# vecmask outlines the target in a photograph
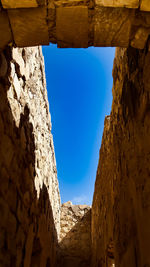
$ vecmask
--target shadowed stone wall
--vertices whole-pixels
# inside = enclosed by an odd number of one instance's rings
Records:
[[[113,208],[114,206],[114,198],[113,183],[112,179],[113,175],[113,168],[112,153],[111,140],[109,132],[110,126],[110,118],[109,116],[105,118],[104,130],[102,142],[100,152],[100,157],[97,172],[93,202],[92,207],[92,228],[91,226],[92,234],[92,267],[112,267],[112,263],[114,259],[114,250],[112,246],[113,240],[113,234],[114,218],[113,220],[114,212]],[[110,250],[111,245],[111,252]]]
[[[149,66],[150,62],[150,54],[148,44],[145,49],[141,51],[133,48],[123,49],[117,49],[114,63],[113,76],[114,80],[113,89],[113,101],[111,115],[106,118],[99,163],[97,174],[92,210],[92,254],[93,252],[92,266],[111,266],[107,262],[115,257],[115,267],[140,266],[150,266],[150,255],[149,251],[150,237],[150,164],[150,70]]]
[[[0,156],[0,177],[1,181],[0,192],[0,212],[1,216],[0,223],[0,266],[10,267],[29,266],[35,267],[36,266],[54,266],[56,258],[57,238],[59,234],[60,220],[60,199],[57,178],[57,174],[52,134],[51,133],[51,122],[48,104],[42,52],[40,46],[35,48],[19,49],[7,49],[0,54]]]
[[[58,266],[61,267],[85,267],[90,266],[91,254],[91,207],[86,205],[73,205],[70,201],[65,203],[64,203],[61,208],[61,227],[60,231],[59,250],[59,259]]]

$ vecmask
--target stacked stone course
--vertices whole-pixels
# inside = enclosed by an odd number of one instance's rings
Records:
[[[58,47],[62,47],[85,48],[91,46],[99,47],[104,46],[128,47],[129,45],[139,49],[143,49],[147,41],[150,34],[150,4],[149,0],[68,0],[36,0],[1,0],[0,5],[0,36],[4,36],[0,40],[0,49],[3,49],[7,45],[12,46],[22,47],[40,45],[48,45],[50,42],[58,44]]]

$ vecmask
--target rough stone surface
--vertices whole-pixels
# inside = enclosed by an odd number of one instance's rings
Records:
[[[140,9],[144,11],[150,11],[150,4],[149,0],[141,0],[141,2]]]
[[[138,8],[139,6],[139,0],[95,0],[96,4],[100,6],[111,7],[121,7],[134,8]]]
[[[138,48],[140,49],[144,49],[146,41],[147,41],[150,31],[150,30],[142,27],[141,28],[137,28],[139,29],[137,30],[133,39],[131,42],[132,47]]]
[[[61,210],[61,226],[60,230],[59,251],[59,259],[58,266],[63,267],[85,267],[90,266],[91,248],[91,207],[86,205],[72,205],[72,203],[71,202],[67,202],[62,205]]]
[[[1,216],[0,223],[0,234],[1,238],[0,247],[0,266],[34,266],[54,266],[56,258],[57,236],[59,234],[60,220],[60,199],[57,178],[56,164],[53,143],[53,138],[51,132],[51,123],[48,105],[43,60],[41,48],[18,49],[12,49],[8,48],[0,54],[3,62],[0,67],[4,69],[0,71],[0,151],[1,158],[0,163],[0,177],[1,181],[0,192],[0,212]]]
[[[85,48],[91,46],[96,46],[101,47],[108,46],[127,47],[131,46],[135,48],[142,49],[144,48],[150,34],[150,7],[149,0],[77,0],[35,0],[16,0],[2,0],[2,3],[0,7],[0,34],[5,37],[0,39],[0,50],[5,46],[10,44],[14,46],[21,47],[40,45],[48,45],[50,42],[57,43],[58,47],[63,48],[71,47],[74,48]],[[3,19],[5,7],[5,20]]]
[[[134,266],[150,266],[149,239],[150,241],[150,185],[149,181],[150,167],[149,161],[150,151],[150,113],[149,109],[150,103],[150,71],[149,67],[150,57],[150,53],[148,47],[144,50],[139,50],[131,48],[125,49],[117,49],[113,73],[114,82],[113,89],[113,102],[111,115],[105,120],[105,127],[100,154],[100,158],[96,181],[92,210],[92,251],[93,253],[92,266],[107,266],[109,258],[115,257],[115,266],[119,267]]]
[[[109,137],[110,121],[109,115],[105,120],[104,130],[102,142],[101,146],[99,163],[97,171],[97,175],[96,179],[94,196],[93,200],[92,209],[92,236],[91,234],[92,242],[92,267],[100,266],[104,267],[111,267],[110,262],[113,261],[114,255],[113,249],[110,255],[108,248],[112,244],[113,240],[113,203],[114,201],[112,175],[111,170],[113,162],[111,157],[112,153],[110,144],[111,140]]]
[[[8,19],[7,12],[5,11],[0,11],[0,37],[1,35],[0,40],[0,49],[4,49],[8,44],[13,43],[13,39],[10,26],[9,23],[9,17]]]
[[[14,41],[17,47],[33,46],[40,45],[48,45],[49,43],[48,28],[46,20],[47,12],[46,14],[47,11],[45,7],[37,7],[39,8],[27,9],[12,9],[8,10],[8,14],[9,16],[12,29],[14,38]]]
[[[38,5],[36,0],[16,0],[18,1],[14,0],[1,0],[3,7],[7,9],[12,8],[28,8],[37,7]]]
[[[66,47],[81,48],[79,47],[87,48],[88,46],[88,8],[86,7],[81,6],[77,7],[63,7],[57,8],[56,13],[56,32],[57,42],[59,47]]]
[[[95,9],[94,20],[94,46],[118,46],[127,47],[129,46],[129,42],[131,27],[134,16],[134,10],[130,9],[122,8],[112,8],[102,7],[98,7]]]

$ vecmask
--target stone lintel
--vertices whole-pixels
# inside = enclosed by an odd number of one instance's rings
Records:
[[[78,48],[87,48],[88,46],[88,8],[85,6],[80,6],[76,7],[60,7],[56,9],[56,32],[58,47],[67,48],[67,47]]]
[[[3,7],[4,8],[8,9],[11,8],[26,8],[37,7],[38,5],[36,0],[1,0]]]
[[[8,16],[6,11],[0,11],[0,49],[3,49],[4,47],[12,42],[13,42],[13,38],[11,32],[11,28],[10,28]]]
[[[14,37],[15,44],[19,47],[33,46],[40,45],[48,45],[49,43],[48,28],[46,21],[46,14],[47,16],[46,8],[42,7],[37,7],[39,8],[23,9],[12,9],[8,10],[8,12],[11,24]]]
[[[95,0],[95,4],[99,6],[112,7],[119,7],[134,8],[138,8],[139,6],[139,0]],[[150,0],[146,0],[148,1]]]
[[[140,10],[141,9],[143,11],[150,11],[150,0],[141,0]]]
[[[113,46],[120,47],[128,47],[129,43],[131,24],[132,26],[132,21],[134,17],[134,9],[120,8],[96,7],[95,11],[94,20],[94,46],[99,47],[109,47]]]

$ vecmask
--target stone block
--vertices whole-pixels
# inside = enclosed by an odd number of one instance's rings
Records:
[[[1,36],[0,41],[0,49],[2,49],[11,42],[12,42],[12,38],[13,40],[11,33],[11,31],[8,18],[7,14],[8,13],[4,11],[0,11],[0,38]]]
[[[95,10],[94,21],[94,46],[99,47],[109,47],[113,46],[128,47],[129,43],[130,32],[133,16],[134,18],[134,9],[118,8],[97,7]]]
[[[108,7],[121,7],[134,8],[138,8],[139,6],[139,0],[95,0],[96,5]],[[146,0],[148,1],[150,0]]]
[[[48,45],[49,43],[48,28],[46,21],[46,9],[43,7],[38,7],[38,8],[13,10],[13,9],[8,10],[8,12],[13,32],[14,40],[17,46],[20,47],[32,46],[41,45]]]
[[[144,49],[145,46],[148,39],[148,37],[150,33],[150,29],[145,29],[147,28],[140,27],[136,32],[134,37],[132,41],[131,42],[131,46],[138,49]]]
[[[61,7],[57,8],[56,13],[56,32],[58,47],[61,47],[84,48],[88,47],[88,8],[86,7],[80,6],[78,7]]]
[[[1,0],[3,7],[4,8],[8,9],[11,8],[28,8],[37,7],[38,5],[36,0]]]
[[[148,0],[142,0],[141,2],[140,9],[143,11],[150,11],[150,1]]]

